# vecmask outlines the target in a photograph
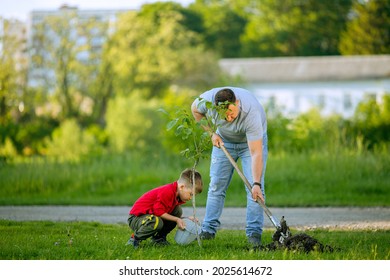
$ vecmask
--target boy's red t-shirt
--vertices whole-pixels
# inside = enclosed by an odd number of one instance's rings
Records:
[[[144,194],[135,202],[128,214],[138,216],[146,214],[152,214],[157,216],[161,216],[165,213],[171,213],[177,205],[183,204],[184,202],[177,200],[177,181],[172,183],[158,187],[149,191]]]

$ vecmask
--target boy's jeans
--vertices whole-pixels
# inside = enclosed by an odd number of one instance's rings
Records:
[[[222,213],[227,189],[230,183],[234,170],[234,168],[222,150],[214,146],[212,151],[210,169],[210,181],[207,200],[205,217],[202,226],[202,231],[204,231],[215,234],[220,224],[219,219]],[[251,194],[243,182],[243,186],[247,193],[246,230],[246,235],[251,236],[254,234],[262,234],[264,222],[264,213],[262,208],[257,202],[252,199]],[[235,161],[236,160],[241,159],[242,169],[243,173],[250,183],[253,184],[251,165],[251,157],[248,145],[247,143],[230,143],[224,142],[226,148]],[[267,137],[266,135],[263,139],[263,169],[261,181],[262,187],[262,192],[265,199],[265,191],[264,177],[268,152]]]

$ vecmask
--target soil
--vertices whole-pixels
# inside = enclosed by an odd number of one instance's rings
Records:
[[[285,249],[295,251],[302,251],[308,254],[310,251],[325,252],[333,252],[334,250],[331,246],[323,244],[316,239],[304,233],[300,233],[293,236],[283,216],[282,217],[280,223],[281,227],[273,235],[273,242],[266,245],[263,245],[258,249],[263,250],[270,250]]]
[[[324,252],[332,252],[335,250],[331,246],[323,244],[316,239],[304,233],[298,233],[300,234],[293,235],[285,239],[283,244],[274,241],[266,245],[261,246],[260,250],[276,250],[280,249],[283,250],[285,249],[295,251],[301,251],[307,253],[311,251]]]

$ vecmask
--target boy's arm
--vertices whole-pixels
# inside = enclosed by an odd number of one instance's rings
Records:
[[[177,223],[178,228],[184,230],[185,228],[185,223],[181,218],[171,215],[167,213],[165,213],[160,216],[160,217],[165,220],[172,221]]]

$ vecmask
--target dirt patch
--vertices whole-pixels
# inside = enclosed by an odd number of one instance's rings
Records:
[[[267,245],[263,245],[258,249],[265,250],[270,250],[285,249],[295,251],[301,251],[307,253],[311,251],[324,252],[333,252],[334,250],[331,246],[323,244],[316,239],[304,233],[300,233],[293,236],[283,216],[280,222],[281,228],[276,231],[273,235],[273,242]]]
[[[266,245],[263,245],[258,249],[263,250],[274,250],[285,249],[295,251],[299,251],[307,253],[311,251],[324,252],[333,252],[334,248],[328,245],[323,244],[316,239],[304,233],[299,233],[286,238],[282,244],[278,242],[274,241]]]

